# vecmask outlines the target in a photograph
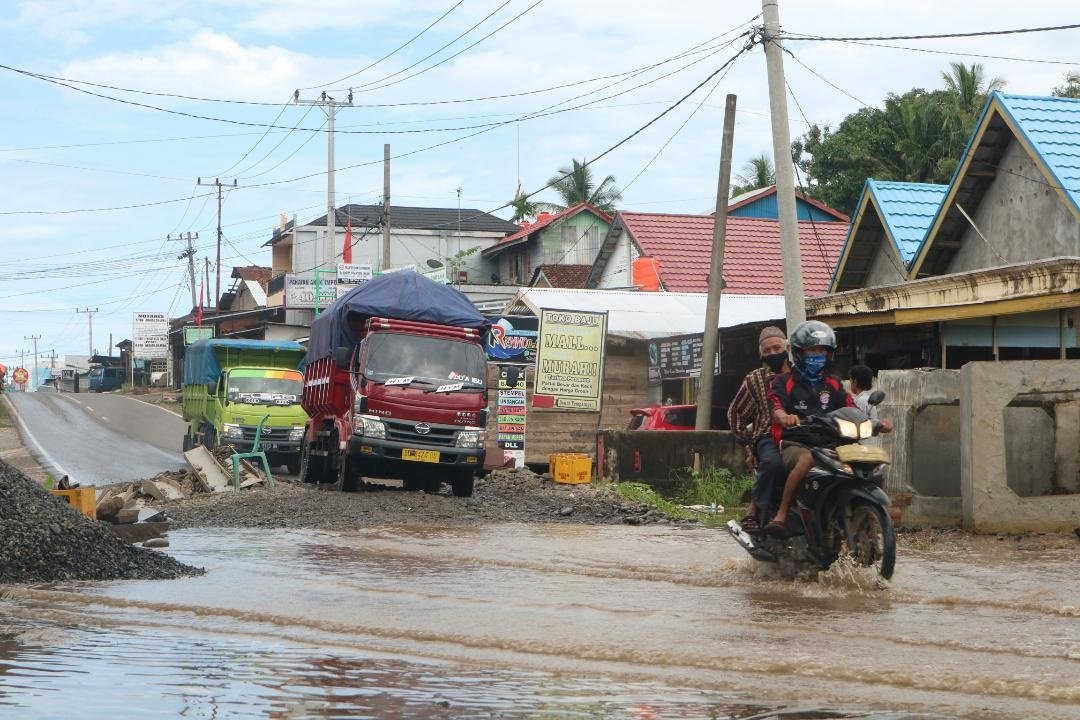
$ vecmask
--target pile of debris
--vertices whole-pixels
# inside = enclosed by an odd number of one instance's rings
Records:
[[[185,565],[165,554],[132,546],[112,533],[106,526],[89,519],[61,499],[48,493],[36,482],[0,459],[0,583],[32,583],[75,580],[144,579],[168,579],[204,573],[201,569]]]

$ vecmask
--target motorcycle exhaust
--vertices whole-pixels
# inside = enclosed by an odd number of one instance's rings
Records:
[[[728,531],[737,542],[755,559],[766,562],[776,562],[777,560],[774,554],[764,548],[756,545],[750,535],[746,533],[738,522],[734,520],[729,520],[726,525]]]

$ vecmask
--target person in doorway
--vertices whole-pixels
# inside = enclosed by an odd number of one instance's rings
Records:
[[[778,512],[764,528],[767,533],[777,536],[784,536],[786,521],[798,487],[815,462],[808,446],[797,441],[784,438],[785,431],[799,426],[801,420],[814,415],[823,415],[845,406],[854,406],[854,402],[839,380],[827,372],[836,348],[835,332],[826,324],[818,321],[805,321],[795,328],[790,337],[790,344],[794,361],[791,371],[774,378],[769,395],[769,401],[772,414],[772,434],[780,449],[781,457],[787,476]],[[887,433],[892,427],[884,421],[881,430]]]
[[[760,331],[758,347],[762,366],[747,374],[728,409],[729,426],[737,440],[745,449],[747,466],[756,470],[749,511],[740,524],[747,531],[759,530],[765,517],[769,516],[776,504],[778,492],[783,479],[783,469],[779,453],[771,433],[770,409],[768,403],[768,392],[775,375],[789,371],[788,343],[784,332],[779,327],[769,326]]]

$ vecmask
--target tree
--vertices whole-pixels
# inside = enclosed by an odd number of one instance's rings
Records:
[[[775,170],[770,157],[764,153],[748,160],[744,166],[742,171],[735,179],[736,183],[731,190],[731,195],[734,196],[775,185]]]
[[[510,222],[520,223],[528,218],[534,217],[539,209],[536,204],[530,200],[530,196],[524,194],[519,186],[517,195],[511,202],[511,206],[515,210]]]
[[[953,174],[989,93],[1004,86],[999,78],[987,79],[982,65],[953,63],[942,75],[944,89],[928,91],[917,87],[900,95],[891,94],[886,97],[883,108],[864,108],[844,118],[836,128],[814,126],[793,144],[793,154],[816,195],[824,202],[850,214],[867,178],[916,182],[947,183]]]
[[[1067,98],[1080,99],[1080,72],[1075,72],[1069,71],[1064,76],[1065,84],[1055,87],[1052,91],[1052,96]]]
[[[552,209],[558,211],[582,202],[586,202],[609,214],[615,213],[615,205],[623,198],[613,175],[608,175],[597,185],[592,173],[591,167],[574,159],[571,166],[559,167],[557,174],[548,179],[548,185],[560,196],[561,204],[547,203],[536,203],[538,209]]]

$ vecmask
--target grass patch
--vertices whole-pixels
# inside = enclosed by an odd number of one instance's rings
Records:
[[[10,427],[11,425],[9,413],[7,405],[5,402],[0,402],[0,427]]]
[[[752,475],[736,475],[726,468],[709,468],[698,473],[691,468],[684,468],[672,474],[682,489],[675,498],[680,504],[691,505],[697,504],[710,505],[715,504],[729,508],[743,505],[743,499],[753,486],[754,479]]]
[[[632,501],[652,506],[673,518],[690,519],[702,519],[703,515],[681,508],[675,503],[661,496],[651,487],[643,483],[629,482],[621,482],[613,486],[616,493]]]

